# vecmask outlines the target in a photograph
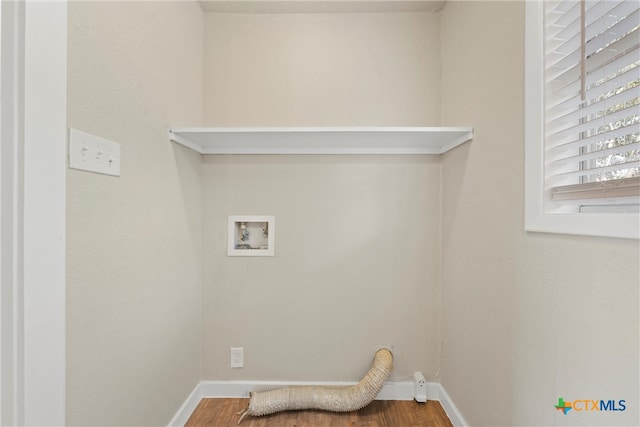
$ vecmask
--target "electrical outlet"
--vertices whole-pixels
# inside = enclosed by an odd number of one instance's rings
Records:
[[[233,368],[243,368],[244,362],[244,352],[242,347],[238,348],[230,348],[230,367]]]

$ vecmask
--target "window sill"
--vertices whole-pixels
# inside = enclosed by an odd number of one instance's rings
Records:
[[[640,239],[640,217],[636,213],[622,214],[615,214],[614,220],[611,214],[581,213],[579,214],[550,214],[528,215],[525,221],[525,230],[532,232],[540,232],[558,234],[580,235],[589,236],[622,238],[629,239]]]

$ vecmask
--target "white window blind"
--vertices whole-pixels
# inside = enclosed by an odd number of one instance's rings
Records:
[[[603,205],[606,212],[628,212],[628,208],[610,208],[616,206],[638,206],[640,194],[640,3],[636,0],[565,0],[544,2],[545,156],[545,186],[554,202],[584,212],[594,212],[594,206]]]

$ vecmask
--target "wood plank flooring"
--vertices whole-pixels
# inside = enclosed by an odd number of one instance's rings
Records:
[[[259,417],[253,417],[247,416],[239,426],[245,427],[305,427],[309,426],[338,427],[454,427],[438,401],[428,401],[428,402],[376,400],[358,412],[348,413],[338,413],[308,410],[302,411],[290,411]],[[201,400],[184,427],[229,427],[237,425],[240,416],[236,414],[248,406],[248,398],[206,398]]]

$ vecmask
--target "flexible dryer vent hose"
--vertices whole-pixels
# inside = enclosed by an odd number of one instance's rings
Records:
[[[318,386],[305,386],[291,387],[262,392],[256,392],[251,394],[248,408],[242,411],[238,424],[248,415],[255,416],[262,416],[282,411],[293,410],[316,409],[337,412],[349,412],[356,411],[366,406],[373,401],[380,391],[392,371],[393,357],[390,349],[382,348],[376,352],[372,367],[363,379],[358,384],[348,387],[335,388]]]

